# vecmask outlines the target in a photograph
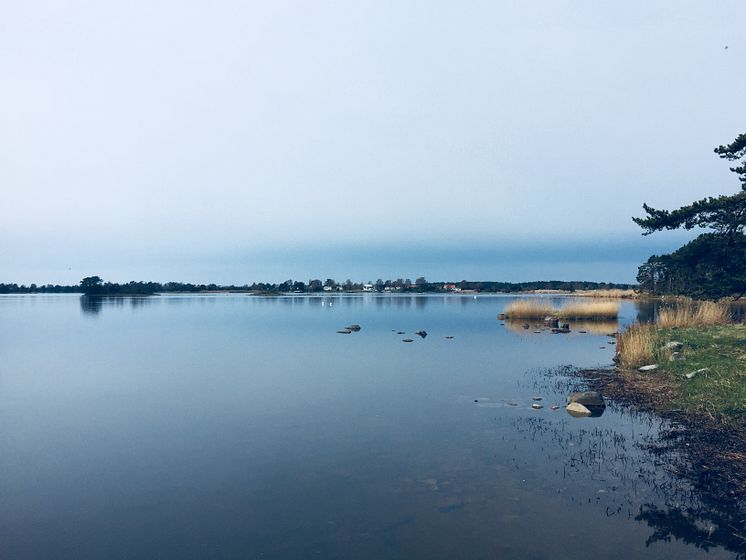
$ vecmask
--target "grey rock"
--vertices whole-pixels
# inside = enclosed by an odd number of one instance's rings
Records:
[[[534,403],[530,406],[534,409],[538,410],[543,408],[543,405],[542,405],[538,403]]]
[[[656,370],[659,366],[656,364],[652,364],[650,365],[646,365],[639,368],[638,369],[639,372],[647,372]]]
[[[572,393],[568,398],[568,404],[573,403],[577,403],[589,408],[598,407],[606,407],[605,402],[602,395],[596,391],[586,391],[584,392],[580,392]]]
[[[588,417],[592,415],[591,411],[588,408],[581,404],[576,402],[572,402],[567,405],[566,409],[569,414],[575,417]]]
[[[409,343],[413,342],[413,339],[409,338],[404,338],[406,339],[402,339],[402,342]]]
[[[347,326],[346,329],[352,331],[356,332],[361,330],[361,326],[356,324],[354,324]]]
[[[347,328],[336,331],[336,332],[340,334],[351,334],[352,331],[349,329],[345,329]]]
[[[678,352],[682,350],[684,346],[682,342],[676,341],[672,341],[668,343],[663,347],[666,350],[674,352]]]

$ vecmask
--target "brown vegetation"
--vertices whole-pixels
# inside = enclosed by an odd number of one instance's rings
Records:
[[[548,316],[553,316],[555,311],[551,304],[540,299],[521,299],[513,302],[507,305],[503,313],[510,319],[543,319]]]
[[[639,324],[634,324],[618,336],[617,349],[619,353],[620,363],[623,367],[630,368],[634,368],[653,363],[657,336],[655,326],[647,324],[643,325]]]
[[[695,302],[690,300],[685,300],[674,307],[661,309],[659,313],[658,325],[663,328],[678,327],[705,326],[729,323],[731,316],[728,304],[708,301]]]
[[[603,301],[598,302],[570,302],[564,305],[556,314],[563,319],[573,319],[588,320],[592,319],[601,320],[612,320],[617,318],[619,313],[619,303]]]

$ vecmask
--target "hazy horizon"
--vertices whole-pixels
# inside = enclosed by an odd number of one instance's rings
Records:
[[[739,184],[711,149],[744,132],[746,85],[744,73],[746,2],[703,3],[670,1],[654,3],[535,2],[530,4],[475,2],[246,3],[142,2],[123,4],[72,2],[5,3],[0,9],[0,190],[0,282],[73,283],[92,273],[113,281],[142,280],[236,283],[329,277],[360,280],[422,276],[441,280],[483,279],[512,281],[562,279],[633,282],[638,265],[653,253],[669,252],[697,235],[693,231],[643,237],[630,218],[642,213],[642,202],[669,209],[702,197],[735,192]]]

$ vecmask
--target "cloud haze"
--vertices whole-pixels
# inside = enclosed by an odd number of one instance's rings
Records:
[[[317,260],[334,269],[315,273],[348,277],[400,275],[407,265],[454,279],[510,276],[575,277],[631,281],[638,259],[684,238],[642,239],[629,217],[640,214],[641,202],[671,208],[699,197],[734,191],[738,185],[711,149],[745,131],[746,3],[738,2],[467,2],[271,2],[5,3],[0,9],[0,185],[0,281],[76,281],[84,274],[108,271],[117,281],[141,277],[234,282],[306,276]],[[544,275],[541,263],[559,247],[564,257]],[[625,265],[590,269],[586,257]]]

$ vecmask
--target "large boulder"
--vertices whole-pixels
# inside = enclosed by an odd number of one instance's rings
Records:
[[[573,403],[578,403],[590,408],[597,407],[604,407],[606,406],[602,395],[596,391],[586,391],[584,392],[578,392],[571,394],[568,398],[568,404]]]

